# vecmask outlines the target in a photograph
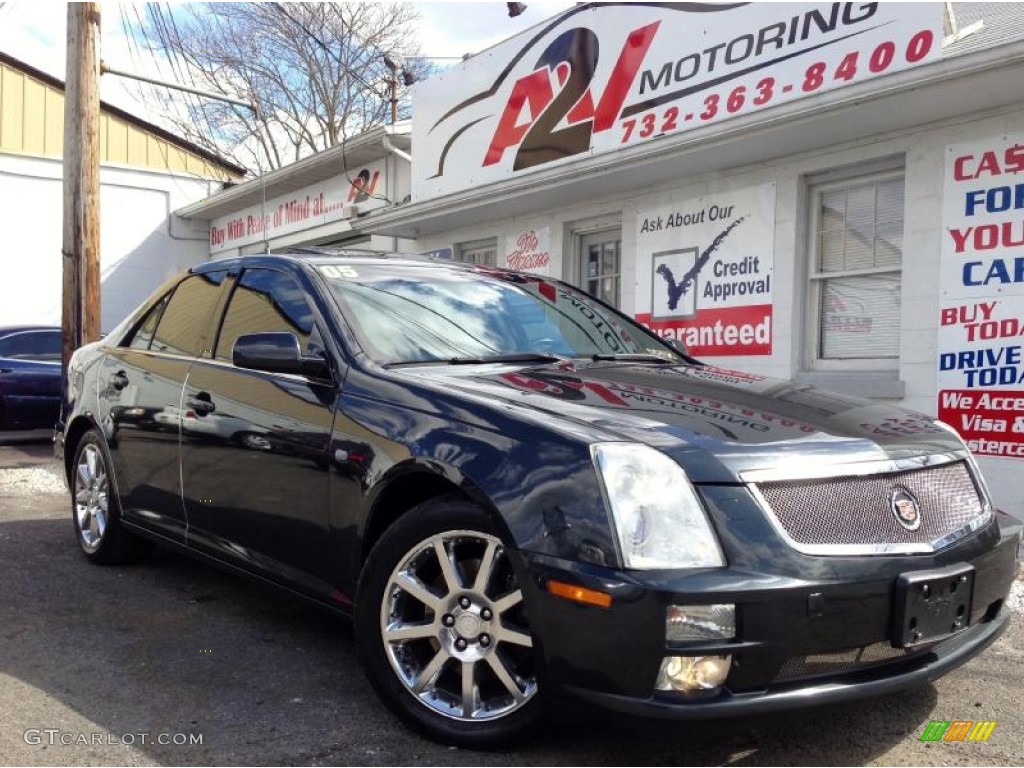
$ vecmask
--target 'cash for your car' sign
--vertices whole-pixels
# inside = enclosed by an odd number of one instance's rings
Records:
[[[1024,180],[1024,133],[947,146],[943,207],[943,238],[940,271],[942,304],[940,310],[938,344],[938,411],[940,419],[957,430],[977,455],[1024,458]]]
[[[556,164],[667,137],[937,60],[941,56],[942,22],[941,3],[582,3],[415,86],[413,196],[418,201],[507,179]]]
[[[695,356],[771,355],[772,349],[772,290],[775,184],[758,186],[640,210],[637,217],[637,272],[636,319],[663,337],[681,340]]]

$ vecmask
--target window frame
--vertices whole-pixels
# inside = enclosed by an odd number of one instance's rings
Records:
[[[904,158],[898,157],[866,164],[854,169],[832,171],[807,178],[807,218],[805,271],[803,281],[805,289],[804,369],[809,372],[832,373],[863,372],[869,374],[897,377],[901,358],[900,343],[903,317],[899,317],[900,327],[897,333],[897,350],[895,356],[836,359],[821,357],[822,333],[821,305],[825,280],[853,277],[896,274],[900,276],[900,291],[902,296],[905,267],[905,251],[901,248],[899,268],[875,267],[849,270],[823,271],[819,268],[822,207],[821,202],[823,193],[869,181],[876,183],[898,178],[904,181],[904,201],[901,219],[902,229],[901,238],[905,243],[907,218],[906,211],[906,170]],[[873,227],[878,225],[876,209]]]
[[[498,236],[488,237],[475,239],[455,243],[453,250],[452,261],[458,263],[498,267]],[[484,249],[493,249],[494,253],[494,264],[489,264],[485,262],[473,261],[467,261],[462,258],[463,254],[469,251],[483,250]]]
[[[217,356],[223,330],[235,294],[246,272],[258,270],[265,270],[277,273],[290,279],[302,290],[312,317],[312,328],[304,346],[300,345],[302,353],[307,355],[310,344],[314,343],[326,352],[328,361],[331,361],[331,353],[317,307],[317,303],[310,288],[304,284],[298,275],[286,269],[264,264],[245,265],[228,275],[224,282],[229,284],[216,311],[216,323],[211,344],[208,350],[204,350],[200,358],[213,362],[234,367],[233,354],[227,359]]]
[[[209,334],[212,322],[220,315],[223,305],[225,285],[231,277],[231,271],[225,267],[194,272],[190,271],[174,282],[173,286],[161,293],[159,291],[155,294],[156,298],[146,304],[144,308],[138,311],[130,324],[130,330],[123,334],[117,344],[117,348],[129,351],[163,355],[171,357],[195,359],[202,356],[206,350],[202,345],[196,354],[181,354],[162,349],[154,349],[153,344],[167,308],[171,303],[180,287],[190,279],[218,272],[224,273],[218,286],[218,294],[210,313],[203,334]],[[131,346],[137,333],[153,312],[159,312],[159,317],[152,336],[146,348]],[[206,341],[205,337],[199,341]]]
[[[177,283],[173,288],[163,293],[145,310],[134,324],[130,332],[123,337],[119,343],[119,347],[136,351],[151,351],[152,341],[163,314],[173,294],[177,289]],[[151,316],[156,316],[156,323],[148,342],[145,347],[132,346],[139,333]]]
[[[624,282],[623,235],[621,225],[609,228],[576,233],[575,245],[576,259],[578,267],[576,279],[580,290],[614,307],[619,311],[623,301],[623,286]],[[603,273],[604,255],[603,248],[610,240],[602,240],[600,244],[603,250],[598,255],[598,273],[592,277],[585,272],[589,259],[589,254],[584,252],[584,241],[590,237],[598,237],[617,232],[615,240],[617,253],[615,255],[617,271],[610,273]],[[601,296],[601,284],[603,280],[609,278],[617,281],[614,300]],[[597,291],[590,291],[591,282],[596,283]]]

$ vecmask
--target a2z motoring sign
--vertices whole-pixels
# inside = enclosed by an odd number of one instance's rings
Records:
[[[662,336],[682,341],[695,356],[771,355],[772,349],[772,290],[775,184],[764,185],[640,210],[637,219],[637,320]]]
[[[944,189],[940,327],[939,334],[938,410],[940,419],[959,431],[972,451],[980,455],[1024,458],[1024,179],[1024,133],[947,147]]]
[[[942,25],[941,3],[635,3],[582,4],[415,86],[413,196],[421,200],[497,181],[557,163],[652,140],[914,66],[941,57]]]

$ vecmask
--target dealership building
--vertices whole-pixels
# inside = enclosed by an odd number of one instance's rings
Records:
[[[210,228],[210,253],[215,257],[258,252],[274,247],[327,244],[415,252],[557,277],[589,291],[714,365],[844,391],[940,416],[970,441],[1003,508],[1024,514],[1016,482],[1024,465],[1024,73],[1024,4],[769,3],[732,5],[579,5],[416,86],[413,123],[385,127],[176,212]],[[876,427],[890,435],[915,428],[894,415]]]

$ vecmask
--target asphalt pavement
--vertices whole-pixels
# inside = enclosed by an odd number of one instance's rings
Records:
[[[47,434],[0,435],[0,765],[198,764],[537,765],[1024,765],[1024,617],[1024,580],[1015,584],[1013,604],[1017,611],[1009,631],[982,656],[930,686],[881,700],[762,720],[693,725],[641,723],[576,711],[567,724],[553,718],[515,751],[478,752],[442,747],[412,734],[379,703],[359,667],[348,623],[294,602],[279,593],[163,550],[133,567],[96,567],[79,554],[72,528],[69,497],[53,463]],[[925,743],[918,740],[930,720],[985,720],[998,722],[986,743]]]

